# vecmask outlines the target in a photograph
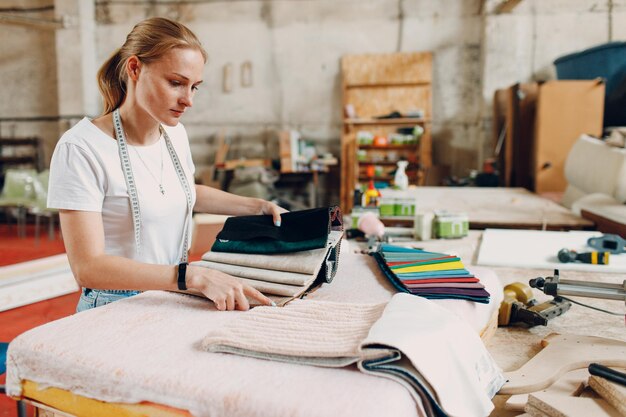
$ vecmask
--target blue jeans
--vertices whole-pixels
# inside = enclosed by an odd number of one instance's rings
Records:
[[[81,295],[75,312],[79,312],[93,308],[102,306],[121,299],[127,298],[140,293],[139,291],[123,290],[102,290],[83,288],[82,289]]]

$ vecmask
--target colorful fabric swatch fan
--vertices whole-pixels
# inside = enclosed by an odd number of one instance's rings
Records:
[[[461,299],[488,304],[490,295],[478,279],[466,269],[460,258],[448,254],[431,252],[386,244],[382,244],[377,252],[372,253],[384,274],[398,290],[431,299]]]

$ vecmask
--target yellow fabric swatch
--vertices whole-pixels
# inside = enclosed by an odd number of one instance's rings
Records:
[[[441,263],[424,265],[416,266],[412,266],[404,268],[394,269],[393,272],[397,274],[417,272],[438,271],[445,270],[464,269],[464,264],[460,261],[455,261],[453,262]]]

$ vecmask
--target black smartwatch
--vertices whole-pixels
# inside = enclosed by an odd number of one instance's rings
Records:
[[[186,271],[188,263],[184,262],[178,265],[178,272],[177,281],[178,289],[181,290],[187,290],[186,281]]]

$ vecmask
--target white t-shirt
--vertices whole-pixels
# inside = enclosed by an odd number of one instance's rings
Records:
[[[191,215],[187,216],[186,198],[163,137],[157,143],[146,146],[127,146],[138,195],[141,218],[141,252],[137,253],[129,198],[116,140],[103,132],[85,117],[62,136],[55,148],[51,161],[48,197],[48,208],[101,212],[103,222],[106,254],[125,257],[152,264],[175,264],[180,262],[183,246],[184,223],[187,218],[191,228]],[[196,198],[193,178],[194,170],[187,134],[182,124],[172,127],[164,127],[176,151],[192,191],[192,208]],[[165,195],[160,193],[161,171]]]

